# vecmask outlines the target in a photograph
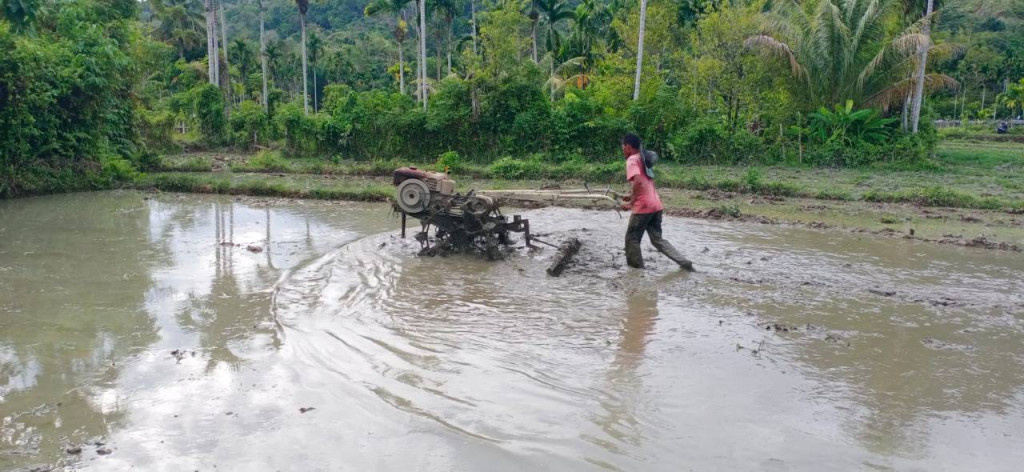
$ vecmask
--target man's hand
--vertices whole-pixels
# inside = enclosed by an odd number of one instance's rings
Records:
[[[621,210],[626,211],[630,211],[631,209],[631,205],[629,202],[625,202],[620,206]]]
[[[623,195],[621,198],[622,202],[623,202],[620,207],[622,211],[630,211],[631,209],[631,195]]]

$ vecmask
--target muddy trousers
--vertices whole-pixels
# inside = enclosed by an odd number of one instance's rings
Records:
[[[687,259],[667,241],[662,236],[662,228],[663,210],[654,213],[644,214],[631,214],[625,238],[625,249],[628,266],[636,268],[643,268],[644,264],[641,251],[641,241],[645,230],[649,236],[652,244],[656,249],[667,257],[683,267],[691,266],[691,262]]]

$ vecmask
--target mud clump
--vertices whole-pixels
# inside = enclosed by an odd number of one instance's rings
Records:
[[[881,296],[886,297],[891,297],[896,295],[896,291],[892,290],[885,290],[872,288],[867,290],[870,293]]]
[[[962,352],[972,352],[976,350],[974,346],[950,343],[949,343],[932,338],[925,338],[921,340],[925,347],[935,350],[957,351]]]

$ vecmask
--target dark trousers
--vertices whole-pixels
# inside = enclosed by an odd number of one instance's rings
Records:
[[[639,268],[644,267],[640,244],[645,230],[649,236],[652,244],[656,249],[667,257],[683,267],[692,267],[692,263],[688,260],[667,241],[662,236],[662,227],[663,211],[646,214],[631,214],[625,237],[625,248],[627,263],[630,267]]]

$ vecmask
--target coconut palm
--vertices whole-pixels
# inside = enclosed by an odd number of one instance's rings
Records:
[[[553,99],[556,92],[562,92],[568,86],[573,86],[581,90],[586,89],[590,82],[590,76],[588,70],[584,67],[588,58],[582,57],[575,57],[566,61],[554,68],[545,85],[551,88],[551,95]]]
[[[399,85],[401,94],[405,95],[405,83],[403,47],[406,37],[407,39],[408,25],[405,19],[405,10],[411,0],[374,0],[364,8],[364,14],[367,16],[372,16],[383,13],[393,15],[396,19],[395,24],[392,34],[398,46],[399,68]]]
[[[802,3],[790,1],[777,4],[776,8],[765,15],[761,34],[748,38],[746,45],[774,53],[788,61],[790,71],[799,83],[798,89],[813,104],[837,104],[849,99],[859,103],[887,108],[892,104],[904,102],[913,92],[914,83],[920,82],[928,91],[943,87],[956,87],[956,80],[942,74],[927,74],[922,81],[915,80],[911,72],[918,63],[920,50],[924,48],[937,56],[947,56],[963,49],[953,44],[934,45],[922,29],[932,18],[926,17],[891,35],[891,26],[902,5],[899,0],[810,0]]]

